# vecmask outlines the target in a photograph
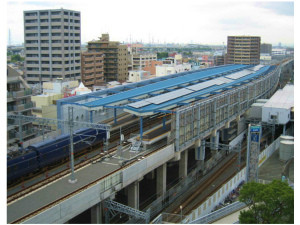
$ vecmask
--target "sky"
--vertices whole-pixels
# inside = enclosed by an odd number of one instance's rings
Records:
[[[23,16],[23,10],[55,9],[64,8],[81,12],[81,39],[83,43],[96,39],[103,33],[109,33],[112,41],[128,42],[161,43],[183,43],[216,44],[221,45],[227,42],[227,36],[232,35],[253,35],[261,36],[262,43],[269,43],[276,45],[280,42],[284,45],[294,45],[294,3],[286,1],[282,2],[266,1],[233,1],[169,0],[153,0],[149,1],[133,0],[87,0],[83,1],[75,0],[54,0],[50,1],[20,0],[11,0],[6,3],[7,11],[7,40],[10,29],[10,36],[11,44],[22,44],[24,39]]]

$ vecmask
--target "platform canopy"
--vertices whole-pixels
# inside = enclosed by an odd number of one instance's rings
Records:
[[[133,84],[127,84],[117,88],[102,90],[102,96],[97,96],[97,92],[89,94],[90,98],[89,100],[80,101],[75,103],[89,110],[94,110],[106,108],[121,108],[125,111],[139,116],[150,115],[167,110],[172,109],[180,105],[194,101],[202,97],[207,97],[213,94],[220,92],[245,83],[260,76],[274,68],[271,66],[266,66],[260,65],[256,66],[250,65],[227,65],[223,66],[214,67],[192,71],[169,75],[159,79],[157,78],[151,79]]]

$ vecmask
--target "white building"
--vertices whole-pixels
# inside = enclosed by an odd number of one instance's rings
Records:
[[[278,49],[274,48],[276,49],[272,49],[272,55],[282,56],[286,55],[286,49],[282,49],[276,48]]]
[[[179,73],[181,72],[190,71],[191,69],[191,64],[187,64],[186,63],[177,65],[172,64],[168,65],[164,64],[159,66],[156,66],[156,76],[163,76],[171,74]]]
[[[291,118],[291,111],[294,106],[294,85],[287,85],[282,89],[278,90],[269,100],[267,103],[265,103],[262,109],[262,120],[263,122],[279,124],[283,125],[287,123],[288,123]]]
[[[142,71],[129,71],[128,82],[136,82],[147,79],[151,78],[150,72],[149,71],[145,71],[141,70]]]

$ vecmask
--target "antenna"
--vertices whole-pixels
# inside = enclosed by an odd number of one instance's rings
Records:
[[[9,41],[8,39],[9,43],[8,43],[10,47],[11,45],[11,30],[9,28]]]

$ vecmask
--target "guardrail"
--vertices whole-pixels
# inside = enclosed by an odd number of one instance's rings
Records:
[[[207,224],[220,219],[228,215],[245,207],[246,207],[246,204],[242,202],[237,201],[227,206],[220,209],[209,214],[199,218],[190,222],[190,224]],[[185,220],[183,220],[182,223],[185,223]]]

